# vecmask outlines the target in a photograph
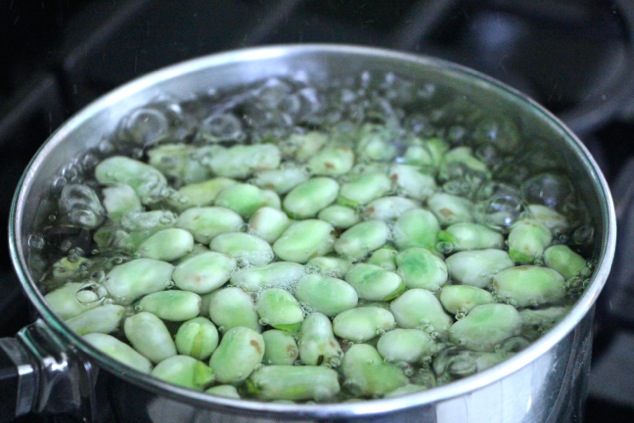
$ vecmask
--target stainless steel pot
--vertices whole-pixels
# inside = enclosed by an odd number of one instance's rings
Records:
[[[615,217],[609,189],[595,162],[581,143],[561,122],[537,104],[511,88],[471,70],[439,60],[389,51],[347,46],[304,45],[257,48],[219,54],[190,61],[155,72],[125,85],[88,106],[55,132],[39,151],[24,174],[13,202],[10,226],[10,243],[13,262],[24,291],[40,316],[37,322],[25,328],[14,338],[0,339],[0,358],[15,366],[6,371],[0,416],[7,418],[27,412],[59,413],[95,421],[173,422],[196,421],[351,421],[394,422],[568,422],[579,421],[587,384],[592,336],[591,327],[595,301],[608,277],[615,247]],[[212,87],[233,87],[270,77],[305,73],[315,80],[358,74],[363,70],[389,71],[413,81],[451,87],[461,91],[466,98],[517,119],[524,131],[522,154],[534,152],[535,157],[548,157],[569,173],[578,191],[589,208],[595,230],[595,247],[597,262],[592,281],[567,317],[535,343],[505,362],[479,374],[427,391],[395,398],[337,404],[298,405],[237,400],[211,396],[170,385],[127,368],[96,350],[67,328],[46,304],[35,284],[37,277],[30,269],[29,237],[46,209],[45,194],[56,174],[88,148],[94,146],[130,111],[165,93],[179,95],[205,91]]]

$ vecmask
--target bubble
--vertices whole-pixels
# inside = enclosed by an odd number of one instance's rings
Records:
[[[195,138],[195,142],[200,143],[235,142],[242,142],[246,137],[246,133],[244,132],[242,122],[234,114],[218,114],[209,117],[202,122]]]
[[[28,237],[27,244],[30,249],[37,250],[41,250],[45,247],[46,243],[46,242],[42,236],[36,234],[32,234]]]
[[[137,146],[144,147],[156,144],[166,138],[169,133],[169,123],[167,118],[163,112],[154,108],[145,107],[134,111],[123,121],[122,128],[122,134],[125,139]]]
[[[89,186],[78,184],[65,185],[62,190],[59,202],[59,208],[61,213],[67,216],[69,222],[78,226],[90,229],[94,228],[102,223],[105,216],[105,212],[96,193]]]
[[[573,193],[572,186],[568,178],[560,174],[550,172],[546,172],[534,176],[530,178],[522,184],[521,191],[523,198],[529,203],[541,204],[548,207],[557,209],[570,200]]]

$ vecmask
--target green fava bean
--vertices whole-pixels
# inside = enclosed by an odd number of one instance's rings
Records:
[[[357,305],[358,301],[358,294],[354,287],[342,280],[336,278],[323,276],[318,274],[310,274],[302,277],[298,282],[295,289],[295,296],[297,300],[311,308],[328,316],[334,316]]]
[[[222,383],[238,383],[247,379],[256,367],[261,364],[263,358],[265,346],[262,336],[257,332],[246,327],[234,327],[226,332],[222,338],[220,344],[211,356],[210,365],[214,372],[218,381]]]
[[[400,368],[393,364],[385,361],[376,349],[370,345],[364,344],[358,344],[350,347],[346,352],[343,358],[342,369],[345,378],[344,386],[356,396],[363,397],[374,397],[383,395],[407,384],[408,380]]]
[[[325,177],[316,177],[298,185],[289,192],[284,199],[282,204],[285,211],[293,218],[303,219],[316,216],[318,212],[334,202],[337,197],[339,190],[339,185],[337,181],[333,179]]]
[[[365,263],[361,263],[353,266],[345,276],[345,280],[357,291],[359,298],[369,301],[388,301],[399,295],[406,289],[406,285],[398,274],[386,270],[378,266]]]
[[[495,347],[507,339],[518,334],[522,323],[521,318],[517,310],[512,306],[505,304],[485,304],[474,307],[464,318],[459,320],[450,327],[450,339],[454,342],[463,347],[476,351],[493,352]]]
[[[250,295],[238,288],[230,287],[218,290],[212,293],[209,304],[209,316],[221,332],[226,332],[235,327],[247,327],[260,333],[261,329],[259,322],[259,317],[256,311],[254,302]]]
[[[303,320],[303,312],[297,300],[286,290],[278,288],[270,288],[261,292],[256,301],[256,310],[259,316],[262,324],[268,325],[280,330],[294,331],[298,330]]]
[[[415,363],[433,355],[439,350],[439,346],[435,343],[427,333],[417,329],[408,329],[396,328],[380,336],[377,346],[377,350],[385,360],[392,362],[404,362]]]
[[[546,266],[558,272],[567,279],[579,276],[586,277],[591,273],[591,267],[582,256],[578,254],[565,245],[554,245],[546,249],[544,253],[544,259]]]
[[[546,206],[535,204],[530,204],[527,208],[527,215],[536,220],[549,229],[553,233],[564,233],[568,231],[570,225],[569,224],[566,217],[558,212]]]
[[[270,207],[264,207],[257,210],[251,217],[248,224],[248,232],[261,238],[270,243],[275,242],[290,225],[291,222],[287,215],[281,210]]]
[[[332,147],[327,147],[321,150],[315,155],[308,160],[308,170],[313,174],[327,176],[336,176],[345,174],[351,169],[354,163],[354,154],[352,150],[345,146],[334,146]]]
[[[371,172],[373,173],[363,173],[353,178],[349,181],[341,185],[338,203],[354,207],[360,205],[364,205],[383,196],[391,190],[391,181],[388,176],[382,173]]]
[[[235,273],[231,278],[231,284],[248,292],[258,292],[265,288],[269,288],[276,287],[283,288],[292,286],[305,272],[304,266],[297,263],[296,262],[275,262],[261,266],[248,268]]]
[[[333,329],[335,334],[341,338],[354,342],[364,342],[374,338],[394,328],[396,324],[393,314],[389,311],[383,308],[375,306],[364,306],[347,310],[337,315],[333,321]]]
[[[139,303],[139,307],[144,311],[148,311],[165,320],[178,322],[192,319],[200,314],[202,301],[200,296],[193,292],[174,290],[167,290],[158,292],[144,296]]]
[[[176,226],[190,232],[198,243],[209,244],[213,238],[221,234],[239,231],[242,227],[244,223],[240,215],[232,210],[221,207],[194,207],[183,212],[177,219]]]
[[[446,252],[487,249],[502,249],[504,245],[504,237],[499,233],[483,225],[474,223],[463,222],[451,225],[438,233],[438,239],[440,242],[440,248]]]
[[[534,262],[536,259],[541,258],[545,249],[552,242],[552,236],[550,230],[538,222],[524,219],[513,224],[509,233],[507,242],[509,249],[509,257],[517,263],[525,264]]]
[[[129,213],[122,217],[121,222],[121,226],[126,230],[130,232],[149,232],[150,234],[163,229],[169,228],[174,226],[177,220],[176,216],[172,211],[156,210],[151,211],[142,212],[135,212]]]
[[[263,364],[287,365],[291,365],[296,361],[299,356],[299,349],[294,337],[289,332],[275,329],[271,329],[262,333],[265,345],[265,350],[263,358]]]
[[[447,311],[453,314],[466,313],[474,307],[481,304],[494,303],[495,301],[492,295],[487,291],[483,289],[468,285],[450,285],[442,288],[441,289],[439,297],[441,303]]]
[[[138,255],[145,258],[167,261],[173,261],[183,257],[193,250],[194,244],[194,238],[189,232],[183,229],[173,228],[168,228],[155,233],[141,243],[137,251]]]
[[[361,160],[370,161],[384,161],[388,162],[393,160],[398,153],[397,148],[392,140],[396,134],[385,126],[365,124],[359,132],[359,140],[356,146],[356,150]]]
[[[104,285],[111,296],[115,298],[118,303],[126,305],[145,295],[164,290],[172,283],[171,279],[174,268],[171,264],[162,261],[144,258],[140,258],[115,266],[108,274],[104,282]]]
[[[83,336],[83,339],[101,352],[130,367],[140,372],[148,374],[151,372],[153,366],[149,360],[140,354],[127,344],[110,335],[99,333],[92,333]]]
[[[481,288],[487,287],[491,282],[494,275],[503,270],[514,266],[514,262],[510,258],[507,252],[497,249],[485,249],[481,250],[466,251],[455,253],[446,259],[449,275],[455,280],[463,284],[470,285]]]
[[[418,202],[404,197],[394,196],[383,197],[370,202],[365,208],[363,213],[366,220],[374,219],[375,220],[391,221],[396,219],[404,213],[409,210],[417,208],[421,205]]]
[[[533,307],[548,304],[557,304],[562,302],[566,293],[564,284],[565,280],[560,274],[550,268],[540,267],[529,265],[523,265],[504,270],[497,274],[493,279],[493,286],[497,297],[501,300],[518,307]]]
[[[400,194],[413,199],[424,201],[437,190],[437,186],[433,177],[421,172],[417,167],[408,165],[396,164],[390,169],[390,179],[396,184],[397,190]]]
[[[214,202],[216,206],[233,210],[246,220],[256,211],[262,207],[269,206],[279,208],[279,197],[273,191],[263,190],[254,185],[242,183],[238,183],[224,189],[219,193]]]
[[[115,222],[119,222],[123,216],[132,213],[142,211],[142,206],[139,198],[133,188],[125,184],[120,184],[107,187],[102,190],[103,198],[102,202],[109,218]]]
[[[327,316],[318,312],[313,312],[306,318],[302,324],[299,336],[299,357],[303,364],[308,365],[323,365],[329,367],[336,367],[340,365],[343,352],[333,333],[332,324]]]
[[[113,304],[104,304],[86,311],[65,321],[66,324],[79,335],[83,335],[96,332],[108,334],[114,331],[118,328],[121,321],[125,313],[125,307]]]
[[[165,144],[152,148],[147,152],[149,159],[149,164],[160,171],[169,178],[174,180],[179,184],[195,182],[201,181],[209,177],[209,170],[202,164],[197,161],[194,157],[196,149],[190,145],[180,144]]]
[[[439,177],[442,179],[450,179],[455,169],[459,169],[460,174],[466,173],[479,175],[483,179],[489,179],[491,175],[486,164],[473,156],[472,149],[469,147],[461,146],[452,149],[445,154],[443,162],[440,169]]]
[[[435,291],[447,282],[448,272],[447,266],[443,260],[425,248],[409,248],[399,253],[396,257],[397,273],[401,276],[405,284],[409,288],[424,288],[431,291]]]
[[[154,369],[150,375],[170,383],[196,390],[201,391],[203,390],[214,381],[214,373],[212,369],[200,361],[188,356],[177,355],[166,359],[159,363]]]
[[[429,333],[438,332],[443,332],[449,329],[453,322],[451,317],[445,313],[440,302],[433,293],[425,289],[420,289],[414,288],[406,291],[400,296],[390,303],[390,308],[396,321],[401,328],[416,329],[422,329]]]
[[[405,212],[397,218],[393,228],[393,237],[395,245],[401,250],[412,247],[423,247],[429,249],[435,248],[437,236],[440,229],[439,223],[434,214],[429,211],[424,209],[416,208]]]
[[[164,323],[158,317],[151,313],[147,312],[141,312],[127,318],[124,323],[124,332],[127,339],[137,351],[154,363],[158,363],[177,354],[176,347],[168,330]]]
[[[290,166],[278,169],[268,170],[256,173],[255,177],[250,182],[261,188],[272,190],[279,194],[285,194],[296,186],[308,180],[310,176],[304,167]]]
[[[436,216],[442,227],[461,222],[473,222],[474,219],[473,214],[474,204],[465,198],[449,194],[438,192],[429,197],[427,204],[432,213]]]
[[[386,223],[380,220],[369,220],[357,224],[345,231],[333,245],[338,254],[347,259],[354,260],[358,260],[363,258],[371,252],[377,249],[385,244],[390,234],[390,230]]]
[[[257,398],[265,400],[286,400],[291,401],[308,400],[325,401],[337,395],[340,389],[337,372],[331,369],[320,366],[303,366],[274,365],[263,367],[255,371],[247,381],[247,391]]]
[[[360,218],[355,210],[349,207],[338,205],[332,205],[320,211],[318,215],[318,218],[331,224],[337,228],[346,229],[360,222]]]
[[[232,385],[217,385],[206,390],[205,392],[209,394],[214,395],[230,398],[239,399],[241,398],[236,388]]]
[[[92,291],[87,291],[86,299],[82,297],[83,289],[86,284],[82,283],[70,282],[46,294],[44,298],[51,309],[58,314],[61,319],[66,320],[78,315],[85,311],[98,306],[100,303],[98,295]]]
[[[92,263],[91,260],[81,257],[69,259],[68,257],[64,257],[52,264],[52,270],[51,275],[53,280],[57,282],[62,283],[74,280],[81,280],[87,275]]]
[[[524,309],[519,312],[523,323],[522,335],[532,340],[536,339],[549,330],[562,320],[567,315],[571,308],[567,306],[554,306],[541,309]]]
[[[399,252],[392,247],[382,247],[381,249],[375,250],[369,258],[368,257],[367,263],[379,266],[389,271],[396,271],[397,268],[396,263],[396,257]]]
[[[221,177],[217,177],[202,182],[194,183],[183,186],[177,191],[174,199],[170,199],[169,205],[180,211],[184,211],[193,207],[211,206],[214,202],[220,192],[226,188],[235,185],[237,182],[233,179]]]
[[[148,204],[155,203],[166,197],[168,189],[167,181],[162,173],[153,167],[136,160],[121,156],[114,156],[104,160],[95,167],[95,176],[98,182],[107,185],[126,184],[133,188],[136,193],[143,204]]]
[[[426,140],[414,139],[412,145],[408,146],[404,156],[404,160],[406,164],[414,165],[433,170],[434,171],[438,169],[443,162],[445,153],[449,150],[449,145],[443,140],[439,138],[432,138]]]
[[[210,245],[210,249],[219,252],[235,259],[241,264],[246,265],[260,266],[270,263],[274,258],[274,253],[269,244],[264,240],[256,236],[239,232],[232,232],[219,235],[213,239]]]
[[[292,224],[273,245],[273,250],[278,257],[284,260],[300,263],[305,263],[313,257],[322,256],[332,251],[334,239],[333,234],[335,229],[328,223],[320,220],[312,219],[308,219]]]
[[[175,342],[176,348],[179,354],[189,356],[199,360],[204,360],[209,358],[218,345],[219,339],[218,330],[211,321],[204,317],[197,317],[183,323],[179,328],[175,337]]]
[[[398,388],[386,394],[385,393],[385,398],[391,398],[409,394],[424,391],[430,388],[427,386],[415,384],[407,384],[403,386]]]
[[[189,291],[199,294],[203,294],[208,293],[224,285],[229,279],[236,267],[236,259],[217,252],[208,251],[200,253],[190,257],[177,265],[174,271],[173,278],[175,285],[182,290]]]
[[[314,257],[307,262],[306,267],[312,271],[316,271],[321,274],[336,278],[342,278],[352,265],[349,261],[338,257],[322,256],[320,257]]]
[[[294,155],[296,160],[301,163],[305,162],[316,154],[328,141],[328,136],[323,133],[315,131],[310,131],[303,134],[292,134],[288,139],[283,141],[282,146],[283,150],[286,147],[287,154]]]
[[[211,169],[216,175],[233,178],[245,178],[257,171],[279,168],[281,160],[281,154],[279,149],[276,145],[270,144],[239,145],[240,144],[226,149],[216,149],[209,159],[208,164]]]

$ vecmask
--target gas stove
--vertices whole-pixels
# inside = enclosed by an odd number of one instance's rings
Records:
[[[141,0],[100,1],[96,0],[47,0],[36,2],[0,0],[0,64],[0,177],[5,187],[0,193],[0,220],[7,222],[12,194],[25,166],[47,136],[66,119],[96,97],[137,76],[182,60],[216,52],[255,45],[301,43],[337,43],[375,46],[439,57],[480,70],[526,93],[563,119],[579,136],[598,162],[613,189],[619,223],[619,242],[614,269],[598,305],[592,371],[584,421],[621,422],[634,421],[634,362],[630,359],[634,344],[634,269],[629,259],[634,252],[634,187],[634,41],[634,3],[628,0],[418,0],[353,2],[342,0],[246,0],[224,1],[193,0],[185,2]],[[6,232],[0,236],[0,336],[10,336],[33,319],[10,264]],[[59,419],[30,415],[15,420],[19,422],[63,421]]]

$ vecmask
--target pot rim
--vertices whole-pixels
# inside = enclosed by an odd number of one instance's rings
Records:
[[[596,163],[580,140],[555,116],[524,94],[480,72],[446,61],[430,57],[377,48],[348,45],[320,44],[302,44],[298,45],[278,45],[241,49],[204,56],[166,67],[135,79],[100,97],[81,110],[56,130],[39,149],[28,165],[19,182],[11,205],[9,227],[9,245],[12,262],[25,293],[38,312],[55,333],[96,361],[100,366],[129,382],[174,399],[236,413],[275,415],[279,417],[308,417],[313,418],[373,415],[402,410],[453,398],[476,390],[499,380],[521,369],[552,348],[571,331],[592,308],[609,275],[616,244],[616,218],[609,187]],[[29,276],[20,239],[28,234],[21,234],[23,205],[36,169],[40,167],[50,151],[83,122],[98,111],[112,106],[129,95],[150,87],[160,82],[205,69],[239,61],[256,62],[260,60],[306,53],[346,54],[384,59],[437,69],[467,77],[476,84],[482,84],[524,106],[528,112],[536,114],[549,123],[573,148],[583,160],[594,181],[594,188],[605,200],[601,206],[601,222],[596,222],[606,229],[599,242],[601,248],[592,282],[563,320],[524,350],[494,367],[440,387],[392,398],[330,404],[285,404],[219,397],[172,385],[122,365],[90,345],[66,326],[63,322],[47,305],[43,296]]]

